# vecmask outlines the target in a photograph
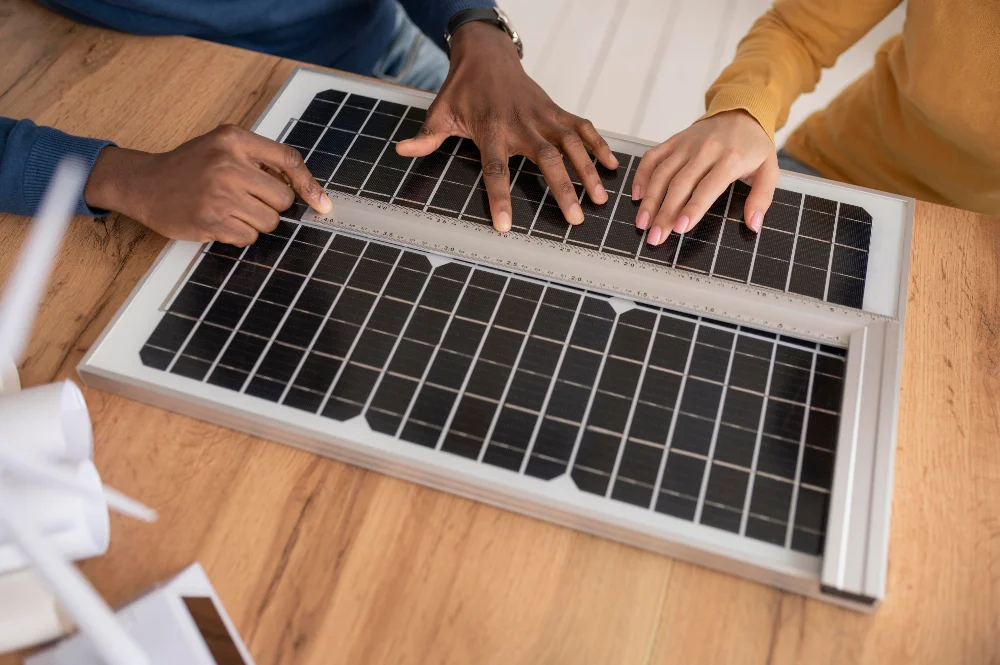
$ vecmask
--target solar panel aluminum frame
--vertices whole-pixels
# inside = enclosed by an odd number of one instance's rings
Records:
[[[88,385],[191,416],[519,512],[856,609],[870,612],[885,595],[892,477],[901,372],[902,346],[914,204],[913,200],[783,172],[780,187],[863,206],[889,234],[879,237],[873,227],[873,260],[869,262],[865,307],[876,311],[854,310],[799,296],[562,247],[548,241],[517,236],[501,237],[483,227],[332,192],[336,207],[332,217],[308,219],[310,223],[567,284],[847,347],[847,368],[824,556],[820,559],[673,518],[647,517],[584,494],[557,481],[541,484],[519,476],[499,477],[463,460],[442,461],[418,445],[401,449],[378,441],[358,444],[371,433],[349,421],[336,436],[320,416],[305,414],[293,423],[272,403],[241,407],[239,397],[203,384],[188,387],[180,377],[152,373],[138,361],[138,351],[177,284],[190,271],[201,245],[171,241],[77,368]],[[426,108],[432,95],[364,79],[299,68],[291,76],[253,127],[258,133],[277,140],[318,91],[334,88]],[[613,148],[639,155],[648,143],[606,133]],[[879,293],[872,305],[867,290]]]

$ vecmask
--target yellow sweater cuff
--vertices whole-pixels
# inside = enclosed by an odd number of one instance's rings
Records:
[[[779,115],[779,108],[773,97],[766,88],[750,86],[732,86],[723,84],[710,89],[707,95],[707,111],[699,120],[706,119],[722,112],[737,110],[744,110],[755,118],[773,142]]]

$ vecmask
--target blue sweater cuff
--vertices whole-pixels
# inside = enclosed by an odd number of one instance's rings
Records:
[[[24,163],[23,184],[24,199],[28,208],[33,213],[37,210],[57,166],[66,155],[75,155],[82,160],[89,174],[100,152],[106,147],[115,145],[113,142],[70,135],[55,129],[46,127],[37,127],[37,134]],[[108,211],[90,208],[81,194],[74,214],[96,217],[106,216]]]

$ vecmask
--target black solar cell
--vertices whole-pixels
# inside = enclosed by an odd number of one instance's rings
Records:
[[[339,421],[362,416],[375,432],[547,481],[568,472],[582,491],[811,553],[822,545],[845,363],[842,350],[643,305],[617,313],[605,296],[455,261],[432,264],[421,253],[294,223],[242,252],[217,244],[209,245],[139,355],[145,366]]]
[[[619,153],[620,169],[597,168],[611,197],[606,205],[593,204],[577,185],[586,219],[582,225],[569,228],[535,165],[523,158],[510,159],[513,232],[621,256],[816,298],[854,308],[862,308],[872,217],[861,208],[791,191],[777,190],[759,239],[742,223],[748,187],[738,180],[711,207],[703,222],[683,237],[672,233],[660,247],[652,248],[645,243],[645,233],[633,227],[639,204],[631,200],[632,180],[640,158]],[[470,140],[448,139],[436,153],[414,160],[396,155],[394,142],[415,136],[425,115],[423,110],[380,101],[377,109],[372,99],[329,90],[318,95],[283,140],[310,155],[307,161],[315,176],[337,191],[488,226],[490,218],[488,200],[480,182],[479,151]],[[292,212],[297,219],[306,209],[300,204]]]

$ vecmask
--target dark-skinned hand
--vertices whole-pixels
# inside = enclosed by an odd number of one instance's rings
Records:
[[[427,118],[417,137],[399,143],[396,150],[401,156],[420,157],[432,153],[450,136],[470,138],[477,144],[482,156],[483,181],[489,198],[493,226],[497,231],[506,232],[511,228],[510,176],[507,161],[514,155],[524,155],[538,165],[555,199],[569,223],[580,224],[584,218],[577,194],[563,161],[564,153],[593,202],[603,204],[609,199],[588,152],[588,148],[605,167],[613,169],[619,166],[608,145],[590,122],[563,110],[524,72],[515,47],[508,35],[495,26],[481,22],[470,22],[457,29],[451,40],[451,68],[441,91],[428,110]]]
[[[166,153],[154,154],[112,147],[102,150],[92,170],[84,191],[85,200],[90,207],[123,213],[167,238],[203,242],[214,240],[242,247],[253,243],[259,234],[273,231],[278,224],[279,214],[293,203],[295,193],[320,213],[332,211],[332,203],[308,170],[299,151],[235,126],[225,125],[185,143]]]

